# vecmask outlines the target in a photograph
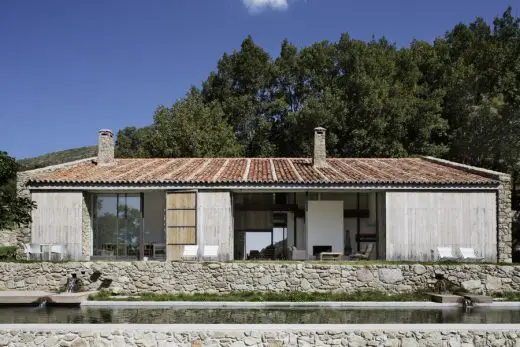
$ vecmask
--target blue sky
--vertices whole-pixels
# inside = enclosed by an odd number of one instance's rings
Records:
[[[215,67],[223,53],[239,48],[241,41],[250,33],[256,42],[274,56],[278,55],[281,41],[285,38],[300,47],[321,40],[337,41],[343,32],[348,32],[353,38],[366,40],[383,35],[400,46],[406,45],[414,38],[431,41],[460,22],[470,22],[478,15],[490,21],[512,4],[515,15],[519,16],[520,0],[449,0],[425,1],[409,0],[395,1],[301,0],[97,0],[80,1],[59,0],[0,0],[0,149],[18,158],[34,156],[53,151],[96,144],[98,128],[110,128],[116,131],[126,126],[143,126],[151,123],[154,110],[159,104],[170,105],[184,94],[191,85],[199,85]],[[253,6],[265,2],[267,6]]]

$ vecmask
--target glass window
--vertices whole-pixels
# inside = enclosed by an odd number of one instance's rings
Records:
[[[128,258],[140,259],[141,231],[143,223],[143,219],[141,205],[142,200],[140,194],[96,194],[94,200],[95,208],[93,235],[93,256],[105,257]]]

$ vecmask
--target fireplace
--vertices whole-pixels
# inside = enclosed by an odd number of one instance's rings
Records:
[[[332,246],[330,245],[316,245],[318,246],[313,246],[313,256],[315,257],[319,257],[320,253],[325,252],[331,252],[332,250]]]

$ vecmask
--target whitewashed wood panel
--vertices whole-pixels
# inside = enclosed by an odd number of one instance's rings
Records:
[[[66,245],[71,258],[75,260],[80,259],[82,247],[82,201],[83,197],[81,192],[32,192],[32,199],[37,203],[37,208],[32,211],[31,238],[31,243],[48,244],[62,244]]]
[[[386,236],[386,260],[433,260],[433,250],[440,246],[465,247],[472,247],[479,251],[487,259],[492,261],[496,260],[497,233],[496,208],[496,192],[386,192]]]
[[[219,260],[233,260],[233,229],[231,196],[230,192],[203,192],[199,191],[197,198],[197,239],[202,255],[202,251],[205,245],[219,245]]]

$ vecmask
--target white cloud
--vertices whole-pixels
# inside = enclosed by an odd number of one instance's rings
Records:
[[[269,8],[282,11],[288,9],[290,0],[242,0],[243,4],[247,7],[250,13],[258,13],[262,11],[267,8]]]

